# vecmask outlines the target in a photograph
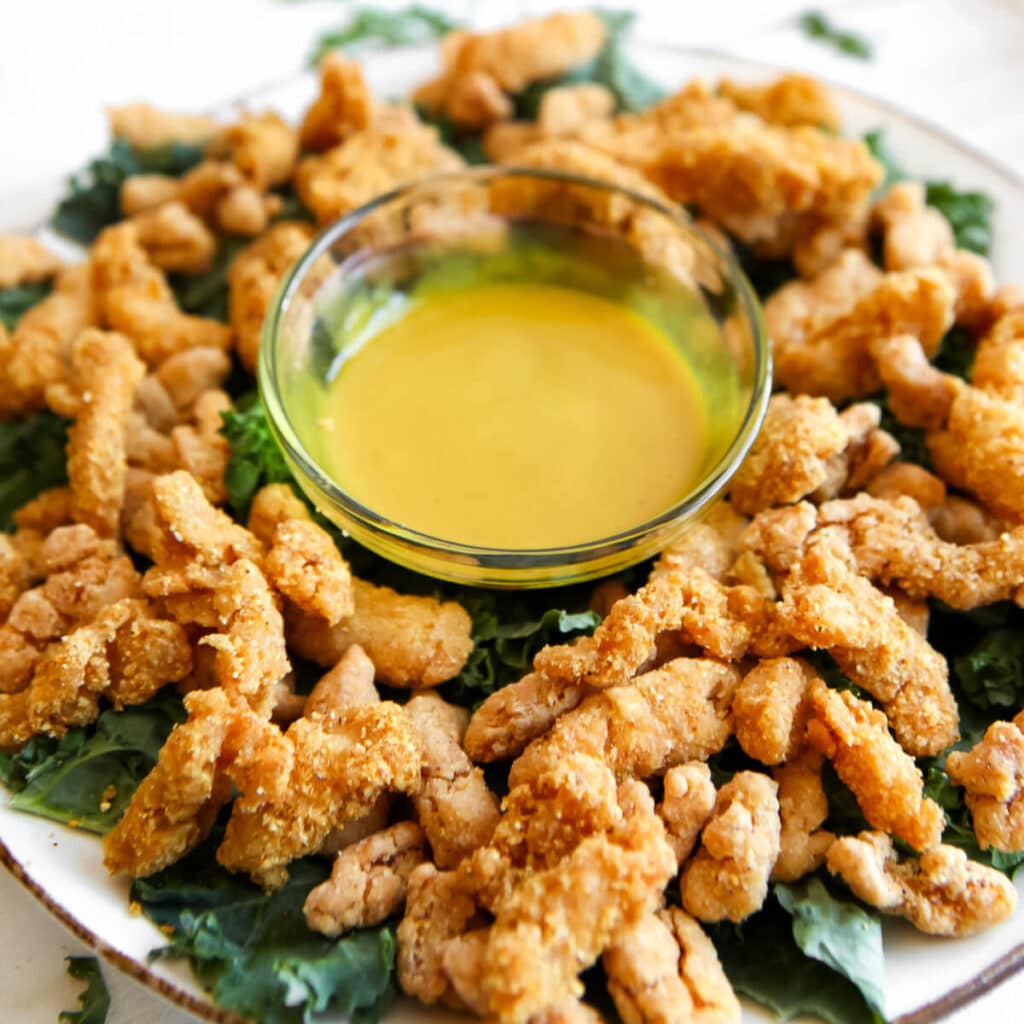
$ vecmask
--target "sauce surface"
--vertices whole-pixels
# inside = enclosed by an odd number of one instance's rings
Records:
[[[325,389],[318,418],[321,465],[339,485],[368,508],[411,529],[459,543],[493,548],[545,548],[596,540],[635,527],[673,506],[699,479],[706,467],[710,444],[708,413],[698,380],[685,356],[666,334],[630,308],[598,295],[557,285],[511,282],[482,284],[423,296],[412,301],[405,312],[346,355]]]

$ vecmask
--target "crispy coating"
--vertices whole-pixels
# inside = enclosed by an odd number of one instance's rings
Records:
[[[659,905],[663,886],[676,871],[675,858],[645,786],[631,781],[620,792],[621,822],[607,833],[586,837],[556,866],[528,874],[504,900],[489,931],[481,968],[482,986],[488,1010],[497,1020],[511,1024],[526,1024],[532,1015],[583,993],[577,973],[596,959],[621,933]],[[597,890],[603,894],[601,900],[591,897]]]
[[[389,702],[346,710],[328,731],[318,719],[301,718],[285,732],[281,756],[265,757],[259,747],[249,755],[245,751],[226,768],[226,774],[242,794],[235,800],[223,842],[217,853],[218,861],[231,871],[245,871],[265,885],[275,887],[287,879],[286,864],[293,859],[316,851],[336,824],[366,815],[384,791],[414,792],[420,783],[420,754],[401,707]]]
[[[231,704],[222,690],[198,690],[184,697],[188,720],[174,728],[161,750],[157,763],[140,784],[123,816],[103,840],[104,866],[113,874],[127,873],[133,877],[143,877],[156,872],[176,861],[205,838],[214,822],[217,812],[230,795],[217,785],[222,750],[234,725]]]
[[[836,841],[828,853],[828,867],[831,872],[840,876],[860,899],[889,913],[904,917],[919,930],[931,935],[960,936],[975,934],[1009,918],[1015,909],[1017,894],[1012,882],[999,871],[969,860],[961,849],[941,844],[918,857],[899,857],[889,836],[878,832],[862,832],[856,837],[848,836]]]
[[[769,877],[780,852],[780,817],[777,784],[766,775],[746,771],[738,773],[718,791],[714,810],[701,835],[701,844],[696,853],[684,868],[681,877],[681,898],[684,909],[701,921],[742,920],[760,908],[767,894]]]
[[[614,94],[604,86],[596,83],[581,83],[553,88],[544,93],[538,108],[537,127],[543,137],[550,137],[570,134],[585,127],[591,121],[611,116],[615,109],[616,101]]]
[[[737,514],[731,502],[720,502],[711,509],[705,518],[693,526],[660,553],[651,570],[649,581],[673,573],[685,575],[695,568],[700,568],[717,581],[724,581],[741,551],[740,538],[749,520]]]
[[[405,183],[433,173],[457,170],[463,166],[462,158],[442,144],[436,129],[420,124],[391,127],[385,123],[357,133],[323,154],[308,157],[300,161],[293,178],[297,195],[314,214],[321,225],[330,223],[377,195]]]
[[[305,717],[318,717],[329,727],[346,708],[370,705],[379,702],[379,694],[374,685],[375,667],[359,645],[352,645],[335,665],[320,678],[308,696],[305,706]]]
[[[307,507],[289,484],[271,484],[261,488],[254,496],[249,510],[248,530],[263,544],[269,548],[272,543],[277,526],[288,520],[307,520],[311,518]]]
[[[261,191],[282,184],[290,178],[299,152],[299,139],[297,131],[274,112],[267,111],[261,114],[246,113],[237,122],[220,130],[211,141],[208,152],[214,156],[226,156],[239,170],[247,182]]]
[[[155,365],[184,348],[195,347],[228,348],[231,330],[219,322],[181,313],[161,270],[152,263],[139,241],[138,227],[130,221],[117,224],[103,231],[90,252],[90,279],[102,324],[129,337],[135,346],[138,354],[148,365]]]
[[[0,536],[0,622],[5,620],[18,597],[34,583],[33,561],[30,553],[23,548],[7,535]]]
[[[594,1009],[589,1005],[578,1000],[569,1000],[555,1007],[545,1010],[531,1018],[528,1024],[603,1024],[604,1018]]]
[[[827,399],[778,393],[770,400],[763,426],[748,455],[732,480],[730,491],[732,506],[740,513],[753,514],[777,504],[788,504],[807,496],[827,481],[829,462],[845,450],[850,436],[835,409]]]
[[[509,759],[521,753],[531,741],[544,734],[560,716],[578,706],[586,694],[586,687],[566,685],[539,672],[531,672],[519,680],[495,691],[473,712],[464,739],[465,750],[474,761],[485,762]]]
[[[1024,404],[1024,307],[1014,307],[997,319],[982,338],[977,347],[971,373],[971,383],[983,390],[1019,404]]]
[[[992,848],[1002,851],[1016,851],[1024,848],[1024,716],[1022,712],[1011,722],[995,722],[989,726],[982,739],[967,752],[955,751],[946,757],[946,769],[952,781],[965,787],[965,800],[971,812],[975,833],[982,849]]]
[[[810,711],[808,698],[810,684],[816,676],[807,664],[791,658],[765,659],[745,675],[736,690],[732,706],[736,738],[745,753],[767,765],[779,765],[794,755],[802,744],[804,731]]]
[[[309,519],[291,519],[278,524],[265,563],[267,577],[276,589],[305,613],[320,617],[331,627],[354,612],[351,574],[347,565],[330,535]]]
[[[139,245],[146,251],[151,262],[162,270],[194,275],[205,273],[212,265],[216,252],[216,238],[206,225],[178,199],[138,213],[131,220],[136,226]]]
[[[292,222],[280,222],[240,252],[232,262],[228,272],[229,294],[229,319],[234,332],[236,349],[243,363],[251,372],[255,369],[263,320],[277,285],[290,267],[305,251],[314,233],[309,225]]]
[[[112,136],[128,141],[136,150],[146,150],[173,143],[204,144],[214,133],[217,123],[208,116],[163,111],[146,103],[134,103],[107,108]]]
[[[157,617],[148,602],[128,597],[104,608],[92,621],[69,632],[47,648],[36,665],[28,688],[12,694],[0,694],[0,747],[7,749],[20,746],[36,733],[62,737],[69,727],[86,725],[98,717],[100,697],[110,699],[116,707],[141,703],[153,696],[163,686],[183,678],[191,669],[191,645],[182,627]]]
[[[509,781],[513,786],[545,771],[573,751],[589,754],[606,762],[618,779],[649,776],[690,760],[703,760],[723,746],[732,728],[731,702],[741,675],[736,668],[711,659],[679,658],[628,683],[588,696],[578,708],[563,715],[545,735],[535,740],[513,764]]]
[[[163,360],[157,369],[149,375],[140,387],[137,398],[139,406],[149,424],[162,432],[189,419],[195,411],[195,404],[205,393],[218,389],[231,370],[230,358],[222,349],[200,347],[185,350]]]
[[[302,150],[309,152],[322,152],[338,144],[351,135],[368,127],[372,121],[374,102],[358,62],[346,58],[339,51],[330,51],[319,64],[320,93],[303,115],[299,133]]]
[[[179,197],[180,187],[179,180],[170,176],[159,174],[140,174],[128,176],[122,183],[119,192],[118,199],[121,212],[125,217],[132,217],[145,211],[154,209]]]
[[[397,929],[397,973],[400,986],[405,993],[428,1005],[443,1000],[450,1004],[458,1005],[443,965],[443,951],[448,940],[463,934],[476,912],[476,902],[457,871],[440,872],[429,862],[418,866],[409,874],[405,913]]]
[[[60,259],[35,238],[28,235],[0,235],[0,289],[13,288],[23,284],[47,279],[56,275],[62,267]]]
[[[125,450],[125,425],[145,369],[128,340],[122,335],[90,329],[80,335],[73,348],[70,379],[71,393],[67,397],[75,404],[69,411],[75,418],[69,430],[67,454],[72,516],[76,521],[90,525],[101,537],[118,535],[125,490],[126,459]]]
[[[174,467],[184,469],[200,484],[207,499],[214,504],[224,504],[228,498],[224,476],[231,452],[229,442],[221,433],[223,425],[223,414],[232,408],[231,398],[223,391],[212,389],[201,393],[193,403],[190,422],[173,427],[169,435],[174,454]],[[208,349],[196,349],[180,354],[209,353]]]
[[[874,402],[864,402],[847,406],[838,416],[849,438],[843,450],[831,458],[827,464],[826,479],[811,496],[814,501],[819,502],[858,492],[865,487],[900,454],[900,445],[893,436],[880,428],[881,410]]]
[[[686,861],[693,849],[700,833],[711,816],[715,804],[716,794],[708,765],[700,760],[671,767],[664,775],[662,802],[655,808],[665,824],[668,841],[672,846],[680,867]]]
[[[946,821],[940,805],[922,795],[923,783],[921,773],[912,759],[890,735],[884,715],[850,693],[831,690],[819,679],[811,688],[812,714],[807,733],[812,746],[831,761],[838,775],[853,793],[869,824],[903,840],[917,850],[925,850],[938,845]]]
[[[360,644],[376,666],[378,679],[388,685],[412,689],[435,686],[459,674],[473,647],[470,616],[459,603],[441,602],[433,598],[399,594],[388,588],[378,586],[353,578],[354,605],[353,615],[330,627],[324,620],[289,609],[287,623],[289,645],[301,656],[324,666],[334,664],[353,643]]]
[[[481,769],[474,766],[451,731],[452,717],[445,702],[434,693],[422,693],[412,697],[405,707],[422,754],[422,786],[412,798],[415,811],[431,850],[434,863],[441,869],[454,868],[465,856],[488,842],[499,817],[498,802],[487,786]]]
[[[827,854],[836,836],[820,827],[828,816],[828,803],[821,780],[822,756],[814,750],[806,749],[799,754],[773,770],[773,776],[779,786],[778,793],[781,823],[780,852],[771,875],[772,881],[788,883],[798,880],[824,863]]]
[[[724,973],[713,944],[694,919],[677,907],[646,916],[618,942],[605,952],[602,961],[608,976],[609,991],[625,1024],[738,1024],[741,1013],[740,1005]]]
[[[827,88],[814,79],[802,74],[787,73],[764,85],[745,85],[725,78],[718,83],[717,92],[741,109],[755,114],[768,123],[792,127],[803,125],[836,131],[840,128],[839,115]]]
[[[842,555],[863,575],[882,584],[896,586],[912,597],[935,597],[955,608],[966,610],[1017,597],[1024,577],[1024,529],[1003,530],[997,538],[969,544],[950,543],[938,537],[912,496],[888,500],[861,493],[853,498],[826,502],[816,510],[806,504],[766,512],[753,521],[743,540],[773,571],[791,570],[816,537],[826,536],[841,547]]]
[[[304,904],[303,910],[307,926],[329,937],[335,937],[350,929],[375,925],[392,915],[403,904],[412,870],[424,861],[424,835],[414,822],[400,822],[344,849],[335,859],[330,878],[310,891]]]

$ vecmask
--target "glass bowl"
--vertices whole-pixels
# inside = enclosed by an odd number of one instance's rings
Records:
[[[450,581],[490,587],[539,587],[574,583],[612,573],[657,553],[699,520],[722,494],[758,434],[771,388],[770,349],[755,294],[734,260],[681,211],[639,192],[581,176],[550,170],[483,167],[426,179],[378,197],[325,229],[280,285],[264,321],[259,358],[259,387],[271,426],[298,483],[322,514],[367,548],[415,571]],[[678,502],[656,516],[616,534],[571,545],[533,549],[500,549],[463,543],[456,537],[432,536],[392,520],[361,503],[327,474],[315,455],[323,438],[315,411],[318,393],[350,345],[359,345],[395,310],[394,302],[445,260],[463,256],[486,265],[491,278],[559,284],[598,293],[625,302],[672,334],[673,315],[700,310],[698,329],[688,329],[686,359],[708,370],[707,380],[730,379],[730,393],[702,395],[717,430],[696,483]],[[597,258],[576,272],[540,251],[527,262],[503,259],[514,233],[538,233],[536,237],[568,238]]]

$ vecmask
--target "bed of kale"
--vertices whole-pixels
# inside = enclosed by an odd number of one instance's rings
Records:
[[[301,913],[305,896],[328,872],[327,864],[310,857],[291,864],[288,883],[271,895],[216,865],[217,833],[181,862],[132,886],[132,898],[171,938],[153,957],[186,957],[200,982],[222,1006],[270,1024],[299,1024],[330,1008],[363,1022],[376,1021],[394,998],[394,921],[331,940],[307,930]],[[788,1018],[809,1013],[836,1024],[884,1021],[882,927],[878,913],[857,903],[841,885],[821,872],[794,885],[774,885],[764,909],[740,925],[716,925],[709,929],[734,988]],[[184,710],[179,697],[165,693],[139,707],[104,711],[93,726],[73,729],[61,740],[37,736],[16,755],[0,755],[0,776],[19,809],[102,834],[112,827]],[[589,633],[599,620],[586,606],[590,587],[502,594],[438,583],[383,561],[333,533],[359,575],[397,588],[460,600],[472,615],[475,649],[458,678],[444,687],[446,698],[470,706],[524,673],[540,646]],[[947,656],[963,719],[961,748],[975,743],[991,720],[1008,717],[1024,704],[1024,612],[1007,603],[967,614],[934,605],[929,640]],[[184,173],[200,156],[185,145],[142,154],[117,141],[70,183],[70,192],[54,214],[54,227],[85,244],[118,218],[117,189],[126,176],[143,172]],[[10,529],[12,512],[41,490],[65,482],[65,421],[44,412],[0,425],[0,528]],[[242,520],[255,491],[268,482],[293,482],[269,428],[250,379],[234,374],[235,406],[223,425],[232,453],[226,476],[231,510]],[[630,16],[605,11],[610,40],[595,60],[562,78],[533,85],[516,98],[517,116],[531,117],[546,89],[568,82],[597,81],[614,91],[620,110],[643,110],[661,91],[628,61],[623,40]],[[420,4],[400,11],[358,10],[345,26],[319,40],[314,56],[339,46],[417,42],[436,37],[453,27],[447,17]],[[961,246],[986,255],[992,242],[993,205],[990,197],[939,181],[927,183],[927,201],[947,217]],[[939,757],[922,762],[927,791],[947,812],[945,841],[1012,875],[1024,857],[979,850],[960,789],[950,784]],[[173,282],[182,307],[201,315],[226,318],[226,269],[241,243],[228,239],[209,273]],[[82,959],[69,968],[88,983],[80,1011],[67,1012],[66,1020],[102,1024],[109,1001],[94,962]],[[865,826],[852,795],[826,766],[831,826],[846,834]],[[45,284],[0,290],[0,318],[8,329],[49,291]],[[788,263],[759,261],[741,249],[744,266],[762,298],[794,275]],[[936,359],[949,372],[968,375],[973,351],[968,335],[953,329]],[[900,457],[928,465],[921,434],[893,425],[881,394],[877,399],[904,448]],[[733,742],[712,761],[718,784],[748,763]],[[865,138],[893,181],[903,176],[878,131]],[[448,140],[472,160],[480,158],[479,141],[440,125]],[[819,666],[833,685],[847,685],[828,656],[818,656]],[[588,993],[601,990],[600,967],[587,971]],[[625,575],[628,586],[640,584],[645,566]],[[298,203],[288,195],[291,216]]]

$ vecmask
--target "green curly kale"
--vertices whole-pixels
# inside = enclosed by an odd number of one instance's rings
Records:
[[[96,957],[66,957],[68,974],[73,978],[85,982],[87,986],[79,996],[80,1006],[79,1010],[64,1010],[59,1015],[59,1024],[105,1024],[110,1008],[110,997]]]

